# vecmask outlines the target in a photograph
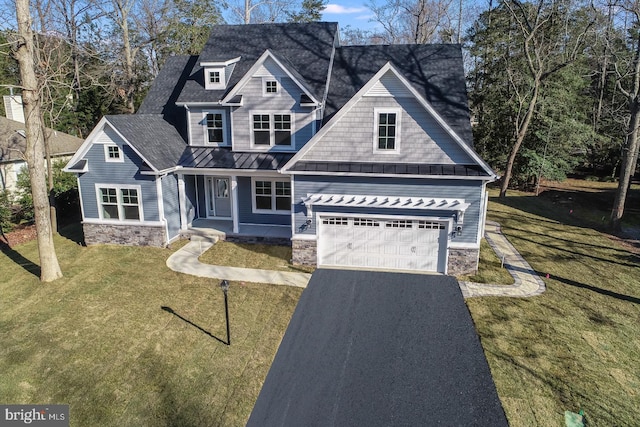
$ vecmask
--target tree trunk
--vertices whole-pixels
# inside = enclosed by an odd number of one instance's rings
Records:
[[[50,133],[45,130],[44,137],[45,154],[46,158],[47,172],[47,178],[49,201],[50,221],[51,223],[52,233],[57,233],[57,216],[55,196],[54,189],[54,173],[51,156],[50,145]],[[42,123],[44,123],[44,121],[41,117]]]
[[[126,87],[125,91],[126,95],[126,103],[128,112],[132,114],[135,113],[134,99],[135,87],[134,81],[133,58],[127,19],[128,19],[128,13],[123,12],[123,19],[122,23],[124,50]]]
[[[509,155],[504,176],[503,177],[499,196],[502,198],[506,197],[508,187],[512,174],[514,163],[519,150],[523,142],[534,114],[537,102],[538,95],[541,83],[540,79],[536,78],[534,81],[534,88],[531,100],[530,100],[524,120],[517,130],[517,135],[515,143],[512,148]]]
[[[610,226],[613,232],[621,232],[621,221],[624,213],[624,209],[627,195],[634,172],[634,168],[636,163],[635,158],[638,151],[638,129],[640,126],[640,105],[637,99],[631,103],[631,117],[629,125],[628,133],[623,151],[621,168],[620,170],[619,181],[613,206],[610,219]]]
[[[31,24],[29,5],[29,0],[16,0],[16,15],[18,23],[18,38],[14,47],[15,57],[19,64],[20,73],[23,89],[22,93],[25,117],[25,126],[27,145],[25,155],[29,170],[37,234],[37,240],[41,270],[41,281],[50,282],[63,276],[57,258],[54,245],[49,212],[49,207],[44,162],[44,137],[37,78],[35,73],[33,60],[34,56],[34,39]]]

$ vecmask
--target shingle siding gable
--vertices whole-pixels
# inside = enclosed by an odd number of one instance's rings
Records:
[[[470,157],[436,121],[415,98],[396,98],[384,96],[368,96],[362,98],[331,127],[304,155],[300,160],[307,161],[356,162],[390,163],[437,164],[475,164]],[[401,133],[399,143],[399,153],[374,153],[375,115],[375,108],[398,108],[402,110],[400,125]]]

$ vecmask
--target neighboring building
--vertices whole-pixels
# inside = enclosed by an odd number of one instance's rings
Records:
[[[23,156],[26,149],[25,127],[23,123],[9,119],[4,117],[0,117],[0,191],[7,190],[13,192],[17,189],[16,184],[18,175],[22,169],[27,166]],[[49,138],[52,160],[59,160],[68,161],[71,157],[81,145],[83,141],[82,139],[60,132],[50,129],[45,129]]]
[[[136,115],[105,116],[68,164],[66,170],[78,173],[86,243],[144,244],[162,246],[187,233],[209,228],[224,232],[227,238],[281,237],[291,241],[294,262],[327,266],[429,271],[455,274],[476,270],[487,204],[486,184],[498,177],[474,151],[460,45],[339,46],[337,23],[215,26],[200,56],[170,57]]]

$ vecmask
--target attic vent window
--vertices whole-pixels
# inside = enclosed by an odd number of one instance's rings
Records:
[[[267,96],[271,96],[276,95],[280,92],[280,87],[278,81],[272,78],[268,78],[270,79],[264,79],[263,82],[263,94]]]
[[[221,80],[220,77],[220,72],[218,71],[211,71],[209,75],[209,82],[215,84],[219,84]]]
[[[105,145],[105,161],[108,162],[123,162],[124,160],[120,148],[116,145]]]

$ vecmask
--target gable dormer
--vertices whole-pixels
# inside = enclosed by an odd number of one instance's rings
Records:
[[[214,62],[208,61],[203,61],[199,64],[203,68],[204,76],[205,90],[224,90],[226,89],[235,65],[241,58],[237,57],[226,61],[218,61]]]

